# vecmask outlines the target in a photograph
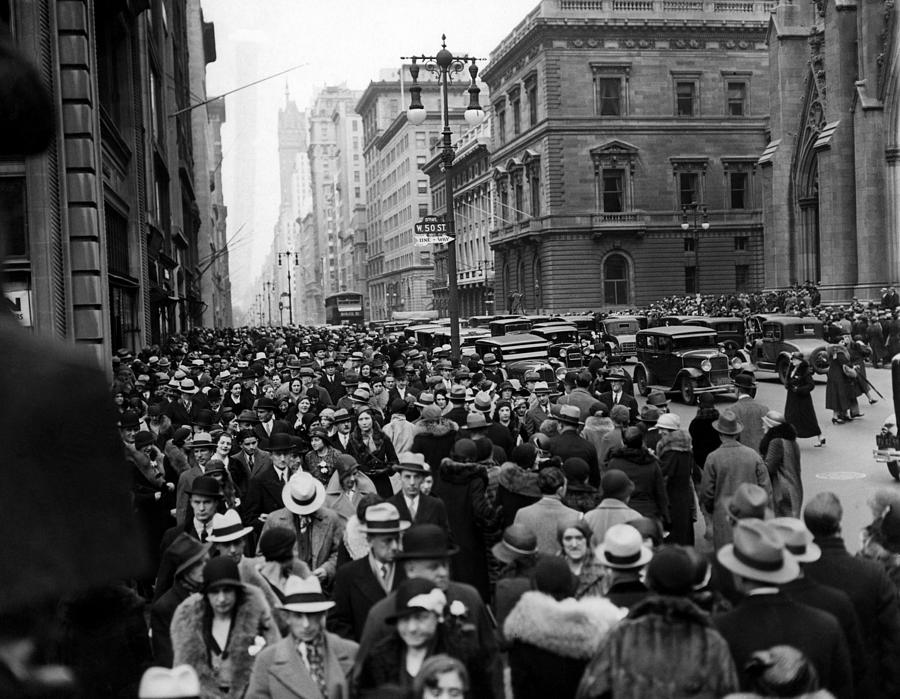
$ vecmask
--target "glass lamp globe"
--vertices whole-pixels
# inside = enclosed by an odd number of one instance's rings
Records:
[[[422,106],[417,108],[408,108],[406,113],[408,122],[414,125],[420,125],[427,119],[427,112]]]

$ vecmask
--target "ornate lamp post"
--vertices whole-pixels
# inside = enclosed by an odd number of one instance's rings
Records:
[[[282,267],[282,260],[287,258],[287,274],[288,290],[286,294],[282,292],[282,296],[287,296],[288,302],[289,320],[289,324],[293,325],[292,306],[292,293],[291,270],[292,266],[299,266],[299,254],[295,252],[286,251],[288,252],[277,252],[278,265]]]
[[[695,263],[695,293],[701,294],[699,263],[699,238],[700,230],[708,230],[710,226],[707,207],[701,203],[693,202],[691,204],[682,206],[682,219],[681,228],[686,231],[690,229],[693,233],[693,239]]]
[[[470,75],[469,104],[464,114],[465,121],[472,128],[483,121],[485,114],[479,103],[480,88],[476,84],[478,69],[476,61],[484,59],[467,56],[455,56],[446,49],[446,35],[442,35],[442,46],[435,56],[420,55],[400,58],[412,61],[410,72],[413,83],[410,89],[411,99],[407,114],[408,121],[414,125],[422,124],[428,115],[421,101],[421,86],[417,83],[420,67],[418,62],[423,62],[426,69],[439,78],[442,101],[442,144],[441,159],[444,171],[445,205],[446,209],[445,220],[447,233],[451,238],[447,246],[448,280],[448,309],[450,321],[451,345],[451,359],[458,360],[460,356],[459,316],[452,177],[455,152],[452,144],[449,117],[448,86],[452,76],[461,73],[468,63],[468,71]]]
[[[273,285],[271,281],[266,281],[263,285],[266,289],[267,300],[268,304],[268,325],[272,326],[272,291]]]

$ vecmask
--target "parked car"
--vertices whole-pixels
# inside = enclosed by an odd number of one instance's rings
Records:
[[[532,334],[542,337],[550,342],[548,351],[551,365],[556,360],[560,365],[569,368],[580,368],[584,362],[578,330],[574,325],[553,321],[534,325],[531,331]]]
[[[733,394],[735,390],[731,373],[743,364],[739,358],[732,360],[719,348],[715,331],[699,326],[662,326],[636,332],[636,348],[637,364],[633,372],[635,386],[641,395],[647,396],[653,389],[669,393],[677,393],[684,403],[693,404],[698,393]]]
[[[608,316],[597,323],[600,337],[601,351],[605,352],[607,359],[610,363],[617,362],[624,362],[627,358],[636,356],[635,335],[641,329],[640,320],[637,316]]]
[[[794,352],[800,352],[816,373],[821,374],[827,373],[829,364],[827,343],[822,322],[815,318],[776,314],[758,314],[751,317],[750,325],[751,329],[747,341],[747,361],[753,365],[754,371],[766,371],[775,372],[782,383],[786,384],[790,361],[790,355]]]
[[[486,353],[494,354],[509,378],[523,381],[525,371],[536,370],[543,380],[554,389],[558,381],[556,371],[549,361],[549,341],[532,333],[519,333],[508,335],[475,339],[475,352],[483,358]]]
[[[534,324],[531,319],[521,318],[511,318],[491,321],[488,325],[491,336],[502,336],[517,332],[529,332]]]

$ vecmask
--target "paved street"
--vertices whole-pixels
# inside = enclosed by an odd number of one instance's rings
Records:
[[[873,461],[872,451],[875,447],[875,435],[886,417],[892,412],[889,369],[868,370],[869,380],[886,398],[871,406],[861,397],[864,417],[843,425],[831,425],[831,411],[825,410],[825,378],[818,376],[813,398],[820,424],[827,439],[825,448],[814,448],[815,439],[800,439],[805,500],[818,492],[831,491],[839,496],[844,506],[844,529],[847,533],[847,545],[852,550],[858,549],[857,532],[872,520],[867,500],[871,492],[881,487],[900,488],[891,477],[884,465]],[[758,382],[758,400],[770,408],[784,411],[785,390],[773,375],[764,372]],[[681,417],[683,426],[688,425],[697,410],[673,401],[669,407]],[[725,409],[731,401],[727,398],[717,401],[718,410]]]

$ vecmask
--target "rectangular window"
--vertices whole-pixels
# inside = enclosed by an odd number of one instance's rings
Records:
[[[4,242],[3,251],[5,257],[22,257],[27,256],[29,251],[26,214],[25,183],[25,177],[1,177],[0,182],[0,211],[4,212],[4,216],[0,220],[3,224],[0,234]]]
[[[747,172],[731,172],[729,175],[729,201],[731,209],[743,209],[748,208],[749,198],[748,186],[749,176]]]
[[[697,81],[676,81],[675,87],[676,99],[676,116],[694,116],[698,115],[699,111],[697,107],[698,89]]]
[[[693,253],[695,250],[695,239],[692,237],[685,237],[683,240],[684,248],[684,252],[688,252]]]
[[[426,149],[426,139],[427,137],[425,132],[416,132],[415,138],[416,148],[419,149]]]
[[[679,195],[679,206],[689,206],[694,203],[700,201],[699,182],[699,174],[695,172],[683,172],[678,173]]]
[[[531,213],[533,218],[539,217],[541,213],[540,175],[539,166],[534,164],[529,171],[531,203]]]
[[[508,190],[505,183],[498,183],[498,188],[500,199],[500,210],[499,214],[502,226],[511,223],[508,210]]]
[[[747,114],[747,83],[742,81],[728,81],[726,87],[727,115],[732,116],[743,116]]]
[[[612,213],[622,212],[625,210],[624,191],[624,171],[619,169],[605,169],[602,173],[602,190],[601,203],[603,212]]]
[[[516,220],[520,220],[524,215],[524,192],[522,176],[520,172],[515,178],[514,185],[515,209],[516,207],[515,216]]]
[[[534,127],[537,123],[538,119],[537,100],[537,87],[536,80],[533,80],[526,85],[526,92],[528,101],[529,117],[529,126]]]
[[[738,236],[734,238],[734,251],[747,251],[748,247],[749,238],[745,236]]]
[[[521,132],[521,117],[520,102],[518,95],[510,101],[510,107],[512,114],[512,135],[517,137]]]
[[[428,181],[418,181],[418,194],[428,194]]]
[[[505,143],[506,137],[506,114],[505,109],[499,105],[496,107],[497,127],[497,135],[499,143]]]
[[[694,294],[698,293],[697,284],[697,268],[694,266],[687,266],[684,268],[685,272],[685,294]]]
[[[418,206],[418,213],[419,217],[423,217],[428,215],[429,209],[428,205],[421,202]]]
[[[596,79],[596,95],[597,113],[601,116],[621,116],[623,112],[622,107],[622,80],[618,77],[602,77]]]
[[[737,292],[744,292],[748,291],[750,284],[750,270],[749,265],[735,265],[735,288]]]

